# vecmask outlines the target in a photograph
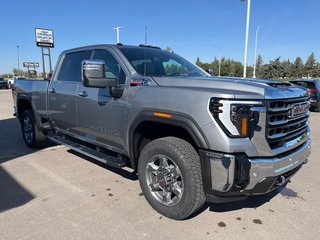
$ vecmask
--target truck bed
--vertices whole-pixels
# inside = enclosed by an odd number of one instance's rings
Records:
[[[14,85],[13,97],[14,101],[14,106],[17,106],[17,102],[18,97],[21,99],[31,100],[32,98],[33,107],[35,111],[34,112],[41,115],[47,113],[46,105],[47,97],[47,89],[49,82],[50,81],[44,80],[17,80]],[[18,116],[18,114],[16,111],[16,115]]]

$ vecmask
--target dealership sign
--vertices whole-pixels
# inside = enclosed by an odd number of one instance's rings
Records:
[[[35,62],[23,62],[23,67],[32,68],[38,68],[39,67],[39,63]]]
[[[42,47],[48,48],[52,48],[54,47],[54,43],[53,30],[45,29],[36,28],[35,31],[36,38],[36,42],[37,46]]]

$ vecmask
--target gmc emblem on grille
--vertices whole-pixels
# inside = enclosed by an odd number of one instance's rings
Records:
[[[291,107],[291,117],[295,117],[296,116],[304,113],[308,111],[310,107],[309,103],[305,103],[301,104],[296,104]]]

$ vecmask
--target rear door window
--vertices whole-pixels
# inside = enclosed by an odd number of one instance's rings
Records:
[[[64,58],[58,79],[62,81],[82,82],[81,81],[81,67],[82,61],[86,59],[90,59],[92,51],[88,51],[82,51],[66,54]]]

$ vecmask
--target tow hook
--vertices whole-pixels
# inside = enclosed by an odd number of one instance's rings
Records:
[[[279,176],[279,178],[277,180],[276,185],[279,186],[283,185],[286,181],[285,177],[283,175]]]

